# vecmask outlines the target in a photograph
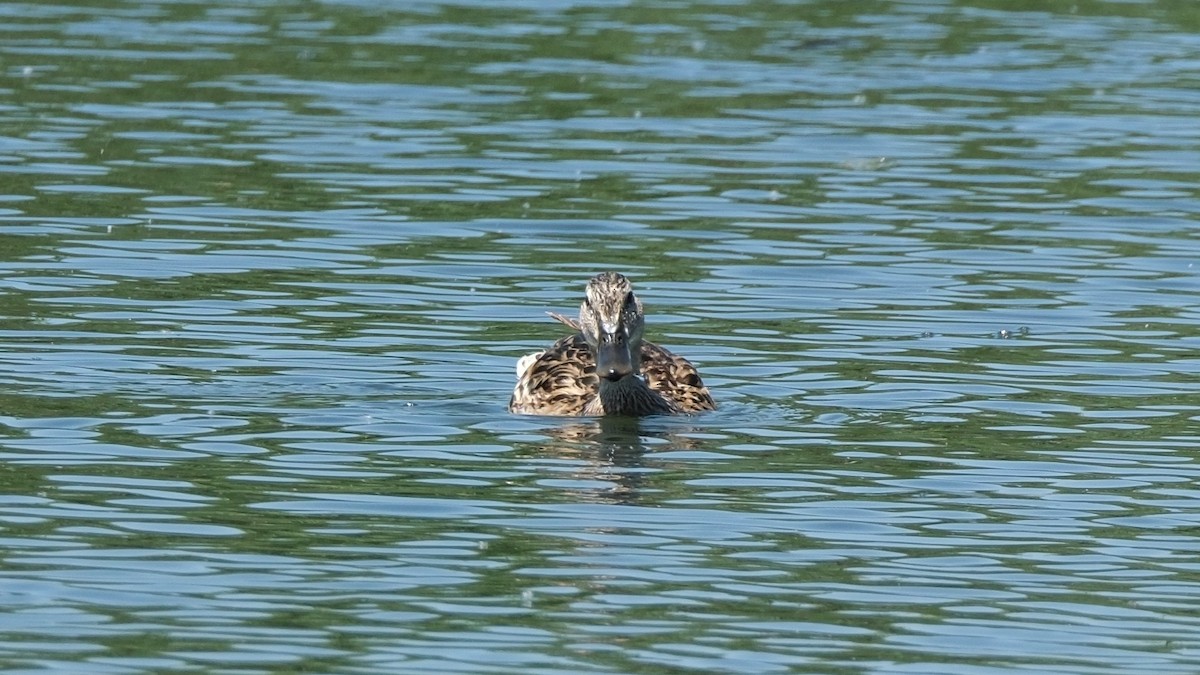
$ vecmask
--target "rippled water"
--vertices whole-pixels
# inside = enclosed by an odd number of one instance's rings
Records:
[[[1198,234],[1200,19],[1190,3],[1166,2],[569,2],[125,2],[0,4],[0,361],[0,668],[25,672],[430,672],[1193,673],[1200,670],[1200,510]],[[563,334],[543,312],[572,310],[589,275],[610,267],[630,274],[648,308],[648,335],[696,362],[722,408],[703,417],[599,421],[516,417],[505,412],[516,358]]]

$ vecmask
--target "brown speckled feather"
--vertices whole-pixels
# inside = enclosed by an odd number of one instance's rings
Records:
[[[703,383],[697,370],[689,361],[659,346],[649,342],[643,342],[641,352],[641,370],[650,388],[659,393],[667,400],[673,402],[679,411],[687,413],[715,410],[716,405],[708,389]]]
[[[595,359],[581,334],[577,333],[561,339],[545,351],[538,354],[519,376],[519,382],[509,404],[509,410],[514,413],[559,416],[580,416],[598,396],[599,379],[595,373]],[[717,409],[715,402],[696,369],[690,362],[653,343],[643,342],[641,350],[641,368],[647,385],[665,399],[669,409],[661,412],[692,413]],[[563,323],[574,326],[574,322],[561,315],[551,315]]]
[[[565,416],[580,416],[588,402],[597,396],[599,378],[595,375],[595,359],[581,334],[577,333],[560,339],[546,350],[536,355],[518,376],[518,383],[509,403],[509,410],[514,413]]]

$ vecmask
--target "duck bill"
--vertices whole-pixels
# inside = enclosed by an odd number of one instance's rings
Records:
[[[633,374],[634,368],[632,356],[628,343],[614,340],[602,340],[596,349],[596,374],[603,379],[613,382],[619,381],[625,377]]]

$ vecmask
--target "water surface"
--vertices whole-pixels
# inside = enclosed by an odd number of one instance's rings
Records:
[[[1200,411],[1197,213],[1200,26],[1189,3],[809,2],[788,3],[572,2],[103,2],[0,5],[0,345],[0,665],[19,672],[422,672],[1191,673],[1200,668],[1196,428]],[[721,409],[692,419],[562,420],[508,415],[515,360],[563,334],[544,311],[573,311],[587,277],[606,268],[630,274],[648,310],[648,336],[697,362]]]

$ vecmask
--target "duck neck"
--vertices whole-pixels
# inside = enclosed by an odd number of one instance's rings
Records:
[[[640,416],[659,413],[667,413],[672,411],[671,406],[662,396],[650,388],[641,376],[629,375],[615,382],[604,379],[599,380],[598,395],[595,400],[597,410],[592,414],[607,415],[621,415]]]

